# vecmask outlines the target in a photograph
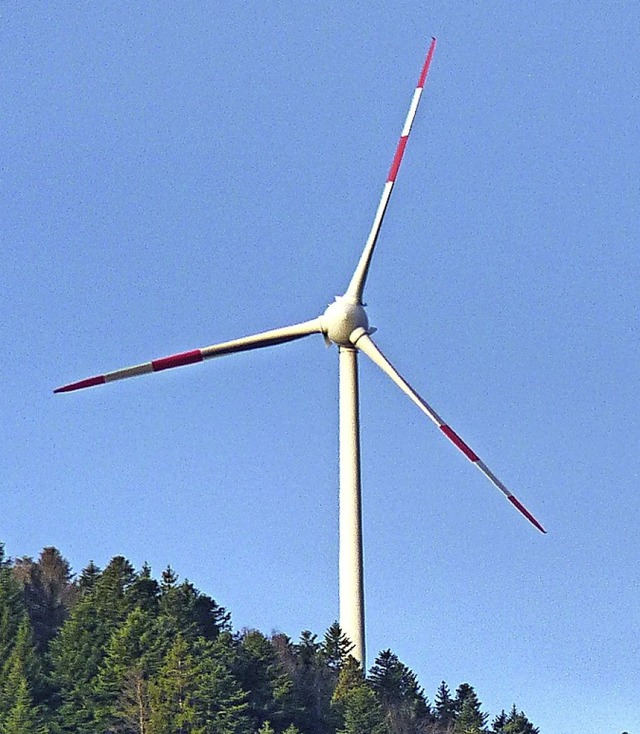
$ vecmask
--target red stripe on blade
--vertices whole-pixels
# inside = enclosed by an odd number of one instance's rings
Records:
[[[435,36],[432,40],[425,62],[418,82],[417,87],[420,88],[424,87],[424,86],[435,48],[436,44],[436,39]]]
[[[462,439],[456,432],[447,425],[444,424],[440,426],[441,431],[461,450],[470,461],[476,462],[480,459],[475,453]]]
[[[154,372],[162,370],[186,365],[203,361],[203,356],[201,350],[194,350],[186,352],[155,360],[151,362],[152,366]]]
[[[392,164],[389,172],[387,182],[395,182],[396,178],[408,140],[408,135],[400,138]]]
[[[67,392],[90,387],[106,383],[105,376],[101,375],[86,379],[60,387],[54,390],[54,393],[58,393]]]
[[[508,498],[511,503],[538,529],[542,532],[546,534],[546,531],[543,527],[529,511],[522,504],[514,495],[510,495]]]

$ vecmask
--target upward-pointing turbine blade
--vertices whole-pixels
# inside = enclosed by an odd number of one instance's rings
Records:
[[[180,353],[141,364],[92,377],[57,388],[54,393],[67,392],[102,384],[113,381],[196,363],[208,359],[233,353],[271,346],[299,339],[314,333],[322,333],[320,319],[314,319],[309,321],[260,333],[198,349]]]
[[[432,39],[409,109],[383,191],[365,247],[348,287],[345,296],[356,303],[362,303],[362,295],[371,260],[385,213],[388,205],[415,117],[436,45],[436,38]]]
[[[364,329],[359,328],[355,330],[350,339],[354,345],[363,352],[393,380],[398,386],[438,427],[442,432],[507,498],[535,527],[543,533],[547,532],[538,521],[496,476],[470,447],[438,414],[403,378],[378,348]]]

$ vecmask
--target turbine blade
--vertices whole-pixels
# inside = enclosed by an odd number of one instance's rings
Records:
[[[547,532],[538,521],[470,447],[406,381],[382,353],[369,336],[363,329],[356,329],[350,338],[353,344],[364,353],[393,380],[400,389],[436,424],[441,431],[492,483],[496,488],[500,490],[524,517],[543,533]]]
[[[102,384],[113,381],[196,363],[218,356],[276,345],[298,339],[314,333],[322,333],[319,319],[314,319],[309,321],[260,333],[194,350],[176,354],[134,366],[121,369],[75,382],[55,389],[54,393],[67,392]]]
[[[362,303],[362,295],[371,260],[381,226],[391,195],[402,160],[412,126],[417,110],[436,45],[436,38],[432,39],[409,109],[383,191],[366,244],[345,295],[356,303]]]

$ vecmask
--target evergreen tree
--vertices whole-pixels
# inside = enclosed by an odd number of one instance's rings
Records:
[[[336,684],[332,696],[332,704],[336,707],[340,708],[348,693],[361,685],[363,681],[363,672],[362,667],[358,661],[350,656],[340,670]]]
[[[381,706],[372,690],[362,679],[359,684],[350,690],[342,697],[341,702],[344,708],[344,724],[337,734],[388,734],[389,730],[385,722],[385,717]]]
[[[495,717],[492,723],[491,730],[492,734],[504,734],[504,728],[507,722],[507,715],[503,708],[500,714]]]
[[[150,612],[136,607],[127,617],[121,626],[115,629],[107,645],[104,658],[100,666],[94,685],[96,700],[95,721],[100,725],[106,726],[111,722],[129,720],[132,700],[136,701],[136,706],[141,706],[143,700],[141,696],[149,676],[157,670],[166,648],[166,641],[159,638],[154,617]],[[136,714],[136,719],[139,723],[140,719]]]
[[[473,687],[466,683],[462,683],[457,689],[454,703],[457,715],[453,731],[456,734],[482,734],[488,716],[481,711],[481,704]]]
[[[41,661],[37,654],[33,643],[32,632],[28,617],[25,613],[16,634],[14,646],[2,669],[2,688],[0,692],[0,712],[9,710],[14,705],[14,697],[21,681],[25,681],[30,696],[36,698],[36,705],[43,700],[45,692]]]
[[[91,591],[94,587],[101,575],[101,569],[91,560],[87,566],[82,571],[76,585],[77,590],[81,596]]]
[[[55,547],[47,547],[42,550],[37,563],[27,556],[16,561],[13,568],[14,576],[21,585],[34,636],[35,643],[39,651],[44,651],[67,617],[77,592],[71,581],[72,574],[68,563]]]
[[[178,635],[166,656],[157,676],[150,681],[149,690],[150,709],[149,734],[186,734],[192,732],[196,718],[196,709],[194,703],[194,694],[197,674],[195,661],[183,636]]]
[[[301,635],[299,643],[293,647],[293,666],[287,668],[291,675],[293,683],[293,690],[298,709],[294,722],[305,734],[321,734],[335,729],[335,711],[331,705],[331,698],[337,681],[338,669],[328,665],[324,652],[324,645],[318,642],[316,636],[309,631],[304,631]],[[334,661],[339,664],[339,659]]]
[[[57,714],[62,729],[77,734],[95,734],[95,716],[101,716],[100,697],[96,691],[95,680],[105,655],[112,633],[123,621],[128,611],[126,592],[136,576],[131,564],[121,556],[116,556],[108,565],[90,589],[85,591],[50,646],[52,667],[52,680],[58,691],[60,705]]]
[[[158,582],[151,577],[151,568],[146,562],[127,590],[127,600],[131,608],[139,608],[150,613],[157,614],[159,608],[160,586]]]
[[[358,663],[351,655],[352,645],[335,622],[321,639],[305,630],[297,644],[281,633],[268,638],[256,631],[232,634],[229,613],[187,581],[181,583],[170,566],[163,572],[161,582],[154,580],[146,563],[138,574],[124,557],[116,556],[103,571],[91,562],[74,584],[69,566],[56,548],[44,548],[37,561],[27,557],[10,562],[0,542],[0,734],[340,734],[490,734],[539,734],[539,730],[516,707],[495,717],[489,731],[474,687],[463,682],[453,698],[445,681],[438,688],[433,713],[413,672],[388,649],[379,654],[366,680]]]
[[[523,712],[518,712],[514,703],[503,729],[504,734],[538,734],[539,729],[534,727]]]
[[[449,688],[445,681],[442,681],[439,687],[434,700],[435,713],[435,717],[438,724],[438,730],[443,732],[452,731],[456,716],[456,708],[454,700],[451,696]]]
[[[330,626],[325,634],[323,642],[321,646],[321,654],[325,663],[330,669],[338,671],[343,667],[352,652],[354,645],[343,632],[337,620]]]
[[[243,690],[247,691],[249,708],[248,713],[255,729],[258,729],[268,721],[277,726],[294,721],[298,710],[293,692],[293,682],[291,676],[285,669],[270,641],[260,631],[250,630],[243,633],[240,639],[233,671]]]
[[[44,734],[44,728],[38,708],[34,706],[26,678],[22,676],[12,682],[15,686],[14,691],[13,701],[0,726],[0,734]]]
[[[8,565],[4,560],[3,546],[0,546],[0,669],[5,665],[15,644],[17,633],[26,613],[21,587],[13,575]]]
[[[370,672],[369,678],[371,685],[381,704],[384,712],[387,726],[391,734],[411,734],[427,727],[434,719],[428,703],[414,673],[409,668],[399,661],[396,655],[389,650],[385,650],[379,654]]]
[[[212,640],[222,631],[230,629],[230,615],[224,608],[219,606],[212,598],[200,592],[188,581],[177,584],[178,577],[169,566],[163,573],[160,587],[159,608],[159,615],[166,634],[172,636],[179,634],[192,641],[201,636]]]
[[[196,709],[194,733],[201,734],[250,734],[252,728],[248,714],[247,694],[243,690],[226,663],[228,659],[228,651],[222,648],[221,641],[217,640],[213,642],[200,638],[196,642],[194,654],[198,662],[193,695],[194,705]]]
[[[0,724],[14,705],[19,682],[24,677],[28,690],[30,681],[26,679],[27,674],[35,677],[36,662],[31,643],[31,632],[20,586],[12,573],[9,563],[4,556],[4,546],[0,544]]]

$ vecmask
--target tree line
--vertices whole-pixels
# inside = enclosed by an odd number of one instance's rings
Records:
[[[389,650],[381,651],[367,675],[350,654],[352,645],[335,622],[321,638],[305,630],[297,642],[280,632],[269,636],[252,629],[233,631],[229,612],[168,567],[157,581],[146,564],[138,572],[125,557],[115,556],[103,570],[91,562],[75,577],[62,554],[54,547],[44,548],[37,560],[27,557],[9,559],[0,543],[0,734],[385,734],[538,734],[538,730],[515,705],[490,720],[472,686],[464,682],[453,692],[443,680],[430,704],[414,673]]]

